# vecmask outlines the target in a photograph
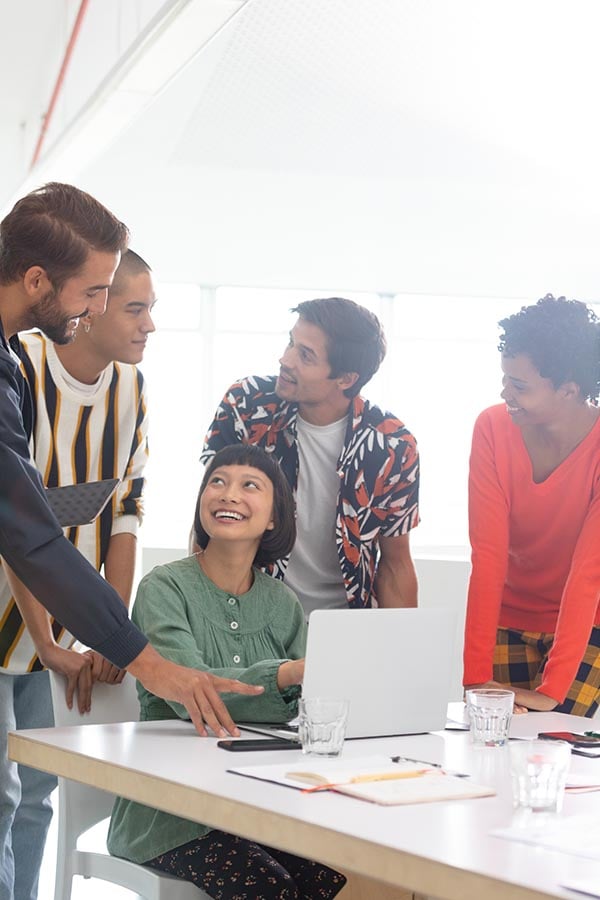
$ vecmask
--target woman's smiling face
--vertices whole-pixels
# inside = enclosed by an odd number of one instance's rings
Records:
[[[503,373],[501,398],[505,401],[508,412],[516,425],[543,425],[552,423],[560,413],[564,403],[564,391],[562,387],[556,388],[551,380],[542,376],[527,354],[509,356],[502,354],[502,367]]]
[[[211,474],[200,499],[200,517],[202,526],[211,539],[260,541],[265,531],[273,529],[273,484],[265,473],[255,467],[244,465],[227,465],[215,469]]]

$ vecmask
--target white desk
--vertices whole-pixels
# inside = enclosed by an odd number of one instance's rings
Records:
[[[371,752],[397,754],[443,764],[449,769],[471,773],[474,781],[495,786],[497,797],[398,807],[382,807],[329,793],[307,795],[287,788],[230,774],[226,767],[300,760],[301,753],[285,752],[232,754],[217,748],[215,739],[199,739],[190,723],[174,722],[112,724],[24,731],[9,735],[9,755],[20,762],[86,783],[201,822],[400,887],[447,900],[530,900],[543,897],[582,898],[559,885],[582,874],[600,887],[600,863],[490,836],[491,829],[510,825],[512,817],[507,749],[472,749],[467,733],[451,732],[345,743],[344,756],[364,756]],[[584,731],[590,721],[554,713],[533,713],[513,718],[513,736],[536,736],[538,731],[563,730]],[[563,815],[600,812],[600,792],[566,796]],[[573,757],[573,771],[600,773],[600,760]]]

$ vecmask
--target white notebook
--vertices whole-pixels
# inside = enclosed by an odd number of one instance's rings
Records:
[[[294,763],[237,767],[228,770],[232,773],[280,784],[310,793],[325,790],[330,790],[381,805],[398,805],[492,796],[496,793],[492,788],[472,783],[469,778],[458,777],[426,763],[394,762],[387,756],[372,756],[346,761],[335,759],[318,759],[309,756]]]

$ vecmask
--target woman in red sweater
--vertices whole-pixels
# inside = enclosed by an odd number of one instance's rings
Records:
[[[515,703],[526,708],[593,716],[600,701],[600,413],[595,403],[600,391],[600,321],[585,304],[550,295],[500,322],[504,403],[483,411],[475,424],[470,463],[469,494],[469,522],[472,557],[465,636],[464,683],[468,687],[498,683],[515,689]]]

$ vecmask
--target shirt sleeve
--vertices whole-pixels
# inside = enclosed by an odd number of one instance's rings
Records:
[[[264,694],[254,697],[223,693],[222,697],[234,719],[271,722],[286,721],[296,714],[295,702],[299,690],[280,692],[276,682],[279,667],[285,660],[303,657],[306,638],[306,626],[301,606],[294,597],[284,599],[287,609],[279,618],[286,623],[281,637],[285,653],[283,657],[260,660],[244,668],[237,666],[210,666],[207,660],[208,653],[203,645],[208,639],[205,635],[194,635],[186,611],[185,586],[164,567],[159,567],[143,579],[138,589],[132,617],[147,634],[152,644],[165,658],[182,665],[218,676],[265,687]],[[166,701],[178,717],[189,719],[189,714],[181,704]]]
[[[419,495],[419,456],[415,438],[407,431],[395,449],[381,467],[376,477],[375,492],[377,508],[384,517],[381,533],[383,537],[395,537],[406,534],[419,523],[418,499]]]
[[[537,690],[562,704],[576,676],[590,638],[590,633],[595,622],[600,596],[600,482],[596,481],[594,494],[574,551],[569,573],[562,595],[554,640],[543,673],[542,681]]]
[[[119,667],[126,667],[141,651],[148,641],[128,619],[126,609],[117,594],[92,567],[65,537],[47,502],[41,477],[29,458],[29,450],[20,409],[20,387],[15,364],[4,354],[0,360],[0,553],[23,582],[58,621],[83,643],[95,649]]]
[[[116,496],[116,508],[113,518],[111,534],[126,533],[136,533],[138,525],[142,523],[143,511],[144,470],[148,457],[148,422],[146,385],[139,371],[137,375],[140,388],[137,406],[135,428],[128,462],[125,474],[117,489]]]
[[[508,562],[509,532],[509,509],[507,497],[500,482],[496,461],[496,450],[491,424],[486,414],[482,413],[475,424],[470,459],[469,482],[469,531],[472,550],[472,570],[469,583],[465,631],[464,660],[464,685],[483,683],[493,678],[493,658],[503,590]]]
[[[206,435],[200,460],[205,466],[219,450],[228,445],[247,442],[247,432],[241,415],[238,409],[238,400],[242,393],[241,385],[236,383],[228,389],[216,411],[215,415]]]

